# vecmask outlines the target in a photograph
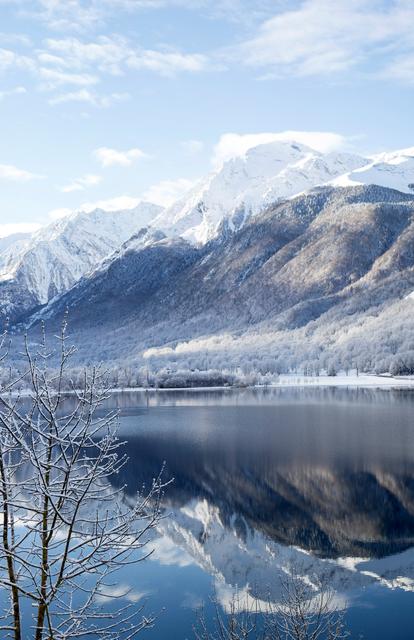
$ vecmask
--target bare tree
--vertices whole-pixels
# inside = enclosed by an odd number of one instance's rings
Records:
[[[236,591],[227,610],[223,611],[218,601],[214,598],[214,615],[211,621],[207,620],[204,610],[199,613],[194,633],[197,640],[344,640],[349,635],[345,627],[343,613],[336,605],[334,592],[327,582],[315,576],[304,578],[297,567],[292,566],[287,576],[281,580],[281,597],[276,605],[271,600],[258,602],[249,594],[240,595]]]
[[[349,636],[345,626],[343,612],[336,604],[334,591],[327,581],[317,576],[304,576],[299,567],[292,565],[287,576],[281,580],[281,597],[276,607],[269,602],[265,624],[267,632],[266,636],[268,640],[342,640]]]
[[[258,602],[244,594],[242,595],[237,591],[233,594],[226,611],[223,610],[219,602],[214,597],[212,602],[214,609],[213,619],[210,624],[207,620],[204,609],[199,610],[196,624],[194,628],[194,634],[197,640],[266,640],[264,628],[259,615],[261,611]]]
[[[144,560],[152,552],[147,545],[161,516],[161,499],[165,485],[160,476],[154,479],[151,486],[130,499],[126,499],[124,488],[110,483],[128,461],[117,434],[118,420],[115,412],[103,413],[102,404],[108,397],[103,375],[97,368],[84,373],[82,389],[74,389],[72,403],[65,403],[64,387],[68,379],[68,363],[75,349],[67,346],[65,323],[58,338],[57,367],[51,369],[51,356],[44,337],[36,348],[30,348],[26,337],[24,353],[26,368],[17,378],[4,382],[0,390],[0,553],[0,585],[9,596],[0,621],[1,637],[16,640],[62,640],[97,637],[103,640],[131,640],[143,628],[153,624],[153,616],[145,617],[142,608],[128,601],[127,594],[118,594],[114,575],[121,567]],[[3,363],[7,359],[8,339],[4,334],[0,346]],[[29,391],[25,396],[18,391],[23,385]]]

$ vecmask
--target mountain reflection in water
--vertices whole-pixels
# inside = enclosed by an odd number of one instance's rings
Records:
[[[166,517],[163,521],[154,559],[174,547],[177,566],[185,556],[212,575],[222,591],[231,587],[248,588],[257,599],[270,594],[274,601],[278,600],[279,579],[293,563],[300,565],[305,576],[316,575],[326,579],[339,594],[374,584],[409,591],[414,590],[414,410],[414,392],[406,390],[284,389],[269,390],[144,392],[116,394],[108,401],[108,407],[117,406],[121,412],[121,437],[125,439],[130,462],[116,481],[126,485],[129,493],[150,482],[166,461],[166,476],[175,478],[165,494]]]
[[[278,391],[227,393],[216,398],[216,394],[183,392],[153,395],[147,394],[148,408],[131,406],[144,399],[133,394],[116,397],[128,406],[122,417],[121,433],[128,441],[129,464],[122,479],[131,491],[155,475],[165,459],[167,466],[167,475],[175,478],[165,497],[169,506],[178,509],[195,500],[204,500],[219,511],[223,526],[234,528],[239,536],[246,537],[248,530],[260,531],[275,542],[298,546],[323,557],[353,556],[366,557],[387,555],[409,548],[414,541],[414,393],[407,391],[284,390]]]

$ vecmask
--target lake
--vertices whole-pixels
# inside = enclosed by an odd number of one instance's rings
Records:
[[[275,604],[280,598],[280,580],[294,567],[299,567],[305,579],[323,578],[335,591],[336,605],[344,608],[352,636],[378,640],[411,638],[414,596],[414,390],[285,388],[256,390],[134,392],[114,395],[106,405],[121,409],[120,434],[126,441],[130,461],[119,481],[127,483],[129,493],[149,482],[166,461],[165,476],[174,479],[165,496],[166,518],[162,522],[151,560],[124,571],[118,581],[131,587],[136,599],[146,600],[146,610],[160,614],[155,629],[145,631],[143,637],[162,640],[192,638],[196,611],[204,601],[208,618],[212,613],[211,595],[226,609],[235,590],[259,601],[269,596]]]
[[[334,591],[334,605],[344,611],[352,637],[379,640],[412,638],[414,591],[414,390],[323,388],[284,388],[114,393],[103,408],[120,410],[120,433],[130,460],[113,482],[118,486],[127,485],[126,494],[132,495],[156,476],[165,462],[164,479],[174,479],[167,488],[164,501],[164,517],[152,545],[154,552],[148,560],[118,572],[116,589],[135,605],[144,605],[144,613],[158,615],[155,627],[144,631],[140,637],[150,640],[182,640],[194,638],[193,628],[200,608],[204,603],[207,624],[212,624],[214,613],[212,599],[227,611],[236,592],[252,606],[270,601],[275,608],[281,600],[283,582],[293,571],[307,584],[317,587],[319,580]],[[30,603],[25,603],[24,616],[30,617]]]

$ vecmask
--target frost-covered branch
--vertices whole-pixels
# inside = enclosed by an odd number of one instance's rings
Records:
[[[111,480],[127,463],[122,441],[118,437],[118,415],[112,412],[102,415],[102,403],[109,397],[104,374],[98,367],[84,373],[82,387],[76,389],[74,407],[66,410],[64,393],[70,359],[75,350],[67,345],[66,326],[64,322],[60,335],[55,337],[58,343],[59,367],[49,367],[53,353],[47,346],[44,332],[39,345],[33,350],[26,336],[24,350],[27,368],[24,373],[8,380],[0,388],[0,486],[1,536],[0,585],[9,593],[9,602],[0,621],[2,637],[18,640],[31,637],[35,640],[64,640],[87,637],[94,633],[103,640],[130,640],[143,628],[153,624],[154,620],[132,605],[115,608],[104,603],[112,602],[111,587],[114,574],[122,566],[143,561],[152,552],[148,544],[161,517],[161,501],[165,485],[160,473],[148,489],[127,500],[122,487],[112,486]],[[7,358],[7,334],[0,339],[0,357],[3,365]],[[22,602],[30,599],[32,614],[29,620],[22,618]],[[22,378],[31,392],[23,398],[17,393]]]

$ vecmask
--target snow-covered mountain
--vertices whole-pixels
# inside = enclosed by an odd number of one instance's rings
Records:
[[[326,186],[274,205],[250,218],[238,231],[229,234],[226,228],[216,241],[199,246],[178,237],[157,236],[157,230],[131,240],[64,294],[51,302],[41,313],[51,327],[58,326],[65,309],[70,309],[70,324],[85,359],[96,357],[98,335],[103,346],[102,357],[114,360],[127,358],[141,367],[150,353],[152,367],[183,369],[221,369],[229,365],[245,369],[246,361],[263,359],[263,369],[287,371],[293,362],[310,362],[317,368],[341,356],[341,362],[375,362],[379,371],[389,371],[390,364],[399,362],[411,348],[412,324],[412,301],[403,299],[414,290],[414,195],[371,185],[341,188]],[[34,332],[38,316],[30,320]],[[397,334],[388,330],[398,322]],[[104,336],[113,335],[110,343]]]
[[[53,297],[65,291],[109,254],[116,250],[129,238],[141,228],[146,226],[162,209],[157,205],[142,201],[135,209],[110,212],[99,209],[89,212],[75,212],[44,227],[28,239],[12,244],[0,253],[0,292],[2,300],[0,312],[1,316],[8,316],[12,321],[41,305],[45,304]]]
[[[223,220],[227,220],[231,228],[240,228],[248,218],[279,200],[291,197],[368,164],[368,159],[356,155],[345,153],[333,153],[323,154],[302,144],[294,142],[272,142],[255,147],[247,151],[244,156],[227,160],[221,169],[210,174],[202,180],[185,196],[160,214],[153,224],[169,234],[180,235],[191,242],[203,243],[215,236]]]
[[[169,234],[180,235],[191,242],[202,244],[214,237],[224,220],[232,230],[240,228],[248,218],[281,200],[295,196],[321,185],[330,184],[334,186],[378,185],[408,193],[414,193],[414,147],[380,154],[370,158],[343,152],[322,153],[296,142],[282,142],[278,141],[257,146],[248,150],[245,155],[228,160],[221,168],[203,179],[181,199],[165,210],[154,220],[154,225]]]
[[[168,519],[162,521],[160,528],[163,537],[155,542],[155,561],[158,555],[163,559],[164,549],[169,549],[169,562],[179,564],[184,556],[191,559],[215,579],[217,594],[223,607],[231,603],[231,595],[237,591],[244,598],[248,594],[259,601],[266,601],[269,596],[274,604],[279,604],[282,598],[284,582],[293,569],[300,570],[298,578],[311,587],[316,594],[320,584],[328,584],[337,594],[336,606],[345,599],[348,592],[375,584],[391,590],[399,589],[409,592],[414,592],[414,552],[412,548],[383,558],[343,557],[328,559],[315,555],[297,546],[287,546],[273,541],[262,533],[251,528],[242,521],[244,528],[242,536],[235,526],[224,523],[218,509],[204,500],[194,500],[179,509],[170,508]],[[241,521],[235,512],[231,519],[234,524]]]
[[[19,245],[23,246],[23,244],[30,238],[31,234],[29,233],[16,233],[0,238],[0,261],[5,251],[10,249],[14,246]]]
[[[414,147],[401,150],[380,154],[373,157],[371,162],[364,166],[353,170],[333,180],[332,184],[336,186],[349,186],[375,184],[398,190],[407,193],[414,193]]]
[[[218,170],[205,177],[185,196],[166,210],[151,203],[141,202],[136,209],[114,212],[97,210],[90,213],[78,212],[53,223],[29,237],[17,238],[10,242],[6,240],[0,246],[0,291],[2,295],[1,316],[10,316],[13,321],[65,291],[109,255],[115,251],[141,228],[149,225],[171,237],[179,236],[193,244],[200,245],[215,237],[223,227],[233,231],[241,228],[248,219],[276,203],[307,192],[316,186],[329,185],[335,187],[376,184],[408,193],[414,193],[414,148],[379,155],[369,159],[353,154],[338,152],[324,154],[297,142],[278,141],[257,146],[248,150],[243,156],[230,159]]]
[[[78,337],[86,358],[96,356],[96,338],[98,331],[108,334],[116,327],[116,340],[105,342],[105,358],[131,358],[141,362],[150,347],[151,357],[161,367],[181,358],[185,370],[190,351],[197,368],[206,366],[201,351],[215,352],[216,368],[221,369],[221,345],[236,366],[243,365],[243,353],[279,353],[277,367],[306,361],[319,368],[320,350],[330,349],[326,359],[341,357],[341,361],[375,362],[379,371],[389,371],[394,364],[404,371],[411,368],[404,355],[411,352],[412,318],[411,299],[405,299],[414,290],[414,148],[383,154],[369,159],[347,154],[322,154],[296,142],[276,142],[252,148],[242,157],[227,161],[220,170],[208,176],[185,197],[166,211],[144,203],[133,212],[76,214],[36,233],[18,254],[14,244],[3,256],[0,279],[1,314],[36,327],[39,307],[49,304],[39,312],[53,325],[69,307],[73,329],[79,332]],[[399,319],[398,349],[388,327]],[[361,349],[369,346],[369,352],[363,358]]]

